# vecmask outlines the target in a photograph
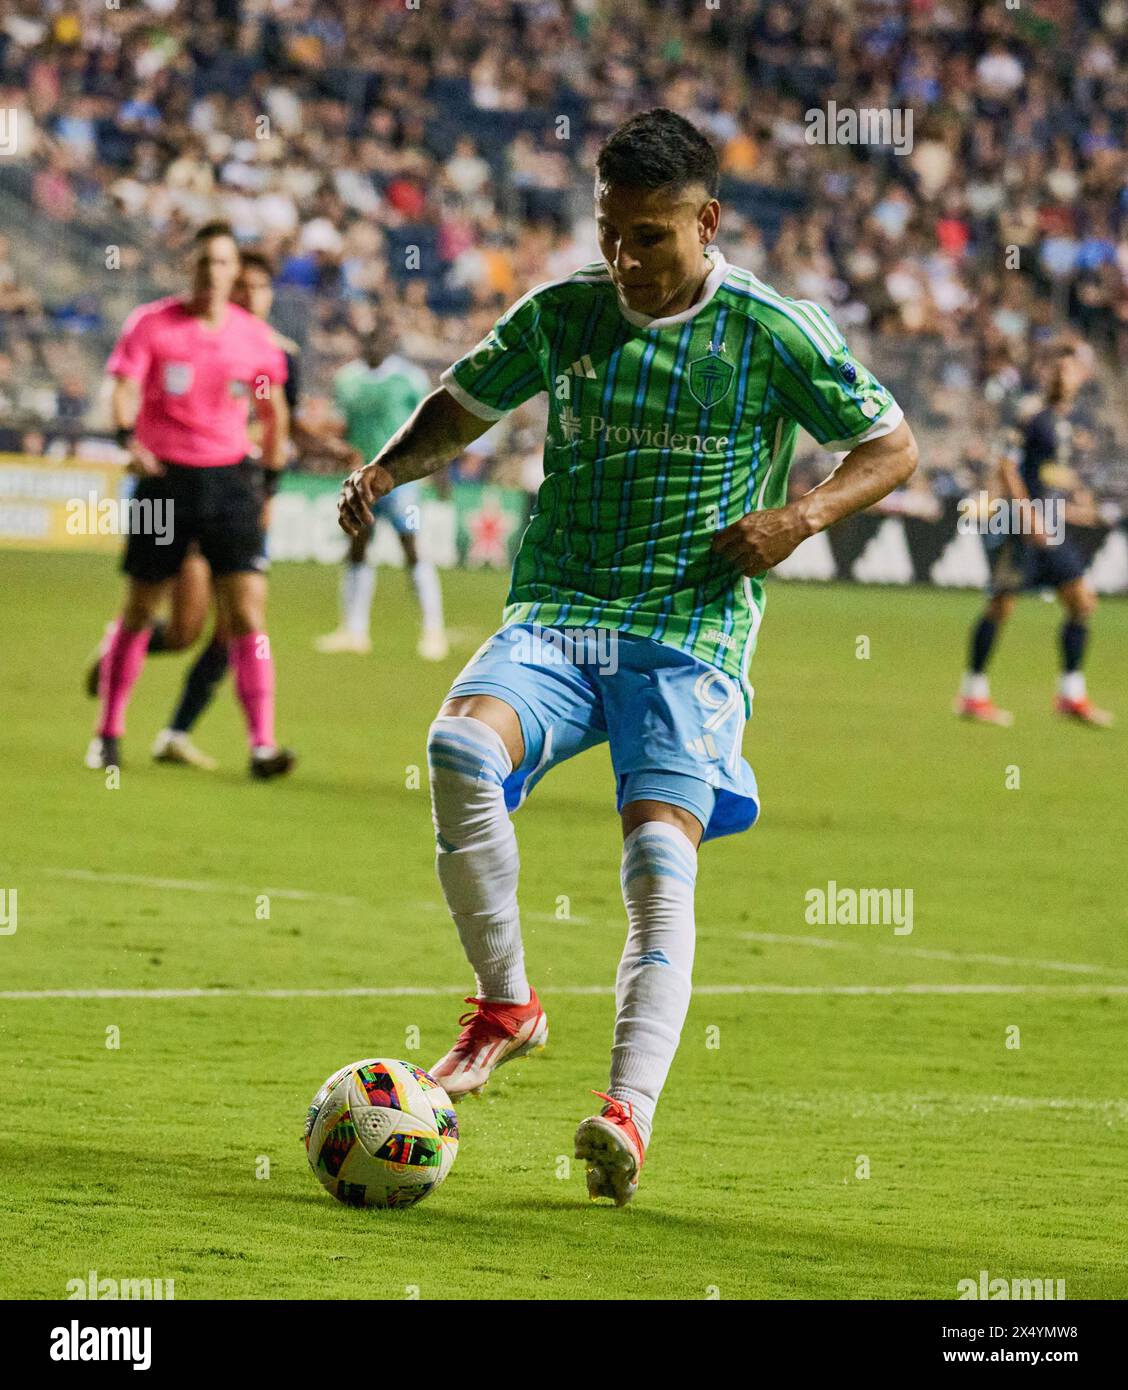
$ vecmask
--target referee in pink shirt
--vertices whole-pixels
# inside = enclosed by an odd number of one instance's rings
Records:
[[[284,391],[286,361],[269,326],[229,300],[240,271],[239,250],[229,224],[214,221],[199,229],[193,241],[194,279],[191,292],[140,306],[127,321],[106,368],[115,379],[112,404],[119,440],[130,453],[130,470],[140,476],[134,497],[160,507],[171,520],[171,531],[155,526],[129,535],[122,568],[130,579],[124,609],[115,623],[101,665],[99,685],[100,717],[85,762],[93,769],[119,765],[126,707],[144,661],[155,616],[193,540],[210,566],[223,625],[231,635],[229,652],[238,697],[245,711],[251,749],[250,774],[261,779],[289,772],[295,756],[274,742],[274,665],[265,629],[266,579],[264,504],[283,464],[288,425]],[[263,424],[262,466],[250,459],[249,415],[252,405]]]

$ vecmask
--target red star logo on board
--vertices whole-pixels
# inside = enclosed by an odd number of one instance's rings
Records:
[[[486,496],[476,511],[470,513],[467,519],[467,527],[471,540],[466,559],[467,566],[489,565],[504,567],[508,562],[508,539],[515,526],[515,519],[502,509],[495,498]]]

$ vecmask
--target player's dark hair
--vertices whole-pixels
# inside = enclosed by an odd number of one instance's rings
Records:
[[[709,140],[688,120],[668,108],[653,108],[630,117],[613,131],[599,150],[596,167],[599,181],[612,185],[677,190],[694,183],[703,184],[710,198],[718,196],[719,168],[716,152]]]
[[[193,245],[198,247],[213,239],[220,237],[228,237],[236,241],[234,230],[230,223],[224,220],[212,220],[199,227],[193,237]]]
[[[244,272],[248,269],[257,269],[262,271],[273,281],[276,273],[274,263],[266,253],[257,248],[247,248],[240,251],[241,267]]]

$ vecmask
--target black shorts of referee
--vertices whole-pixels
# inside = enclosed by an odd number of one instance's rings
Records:
[[[139,479],[130,510],[130,529],[122,565],[124,572],[136,580],[155,583],[175,577],[193,540],[216,577],[246,571],[267,571],[263,522],[265,495],[261,466],[248,456],[233,465],[198,467],[162,461],[165,473]]]

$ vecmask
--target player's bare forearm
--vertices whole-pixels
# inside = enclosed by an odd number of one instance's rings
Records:
[[[139,410],[140,396],[139,384],[135,379],[122,376],[115,376],[111,396],[111,411],[115,430],[130,430],[134,427]]]
[[[805,495],[782,507],[749,513],[715,535],[712,546],[746,575],[760,574],[782,562],[803,540],[881,499],[912,476],[918,457],[916,442],[907,423],[903,421],[888,435],[858,446],[847,455],[829,477]]]
[[[373,523],[371,505],[400,484],[430,475],[457,457],[469,443],[490,428],[492,423],[465,409],[448,391],[441,387],[423,400],[411,416],[370,463],[352,473],[343,486],[339,506],[339,524],[350,535],[358,535]]]
[[[387,443],[373,461],[385,469],[397,485],[430,475],[457,457],[467,445],[491,427],[491,423],[465,409],[448,391],[440,387],[423,400],[405,423]]]
[[[904,420],[890,434],[858,446],[847,455],[829,477],[793,503],[809,536],[853,514],[870,506],[908,480],[916,468],[918,451],[914,436]]]
[[[111,410],[115,430],[120,433],[128,432],[131,436],[139,414],[141,394],[140,383],[134,378],[115,375],[111,399]],[[158,476],[164,472],[163,466],[157,458],[134,437],[130,437],[126,443],[129,459],[127,471],[136,476]]]

